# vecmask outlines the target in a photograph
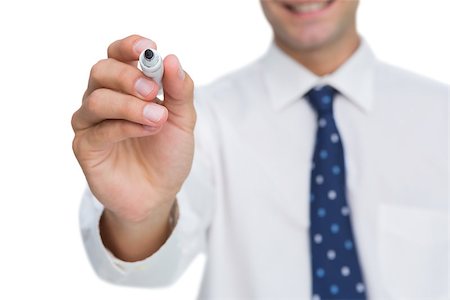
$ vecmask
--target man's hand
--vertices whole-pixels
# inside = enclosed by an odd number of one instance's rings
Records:
[[[75,134],[73,149],[87,179],[91,191],[104,206],[105,210],[102,221],[104,229],[102,235],[104,242],[114,248],[126,258],[133,260],[149,254],[159,247],[167,234],[168,216],[176,195],[191,169],[194,147],[193,132],[196,116],[193,104],[193,83],[188,74],[184,72],[176,56],[170,55],[164,59],[165,72],[163,77],[164,99],[162,105],[156,97],[159,88],[155,82],[145,76],[136,66],[140,52],[147,48],[156,48],[155,42],[134,35],[112,43],[108,49],[108,58],[100,61],[92,67],[88,85],[80,109],[73,114],[72,123]],[[133,254],[124,249],[123,240],[111,235],[121,232],[127,237],[155,239],[150,249],[137,249],[144,245],[131,246]],[[154,232],[150,232],[146,227],[152,227]]]

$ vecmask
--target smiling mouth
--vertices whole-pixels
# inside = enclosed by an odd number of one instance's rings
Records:
[[[313,2],[291,3],[284,3],[283,6],[291,12],[297,14],[304,14],[317,12],[322,10],[326,8],[334,2],[336,0],[325,0],[323,1],[317,2]]]

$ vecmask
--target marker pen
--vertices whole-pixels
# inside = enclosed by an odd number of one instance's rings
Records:
[[[162,90],[163,88],[162,83],[162,79],[164,71],[164,67],[162,58],[160,54],[156,50],[152,49],[147,49],[142,51],[139,57],[139,65],[143,73],[148,77],[153,79],[160,87],[159,91],[158,96],[162,95]]]

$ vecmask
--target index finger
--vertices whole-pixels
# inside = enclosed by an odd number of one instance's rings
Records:
[[[137,61],[141,52],[148,48],[156,49],[156,43],[151,40],[138,35],[132,35],[123,39],[113,42],[108,48],[107,53],[109,58],[113,58],[119,61],[127,63],[130,62]]]

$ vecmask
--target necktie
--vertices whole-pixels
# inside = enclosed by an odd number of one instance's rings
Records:
[[[337,92],[332,86],[319,86],[309,91],[306,96],[312,106],[317,113],[318,126],[311,173],[310,193],[310,246],[312,262],[312,300],[337,299],[366,299],[365,287],[361,270],[358,260],[356,245],[353,235],[350,217],[350,211],[346,198],[346,192],[344,152],[339,133],[333,115],[333,99]]]

